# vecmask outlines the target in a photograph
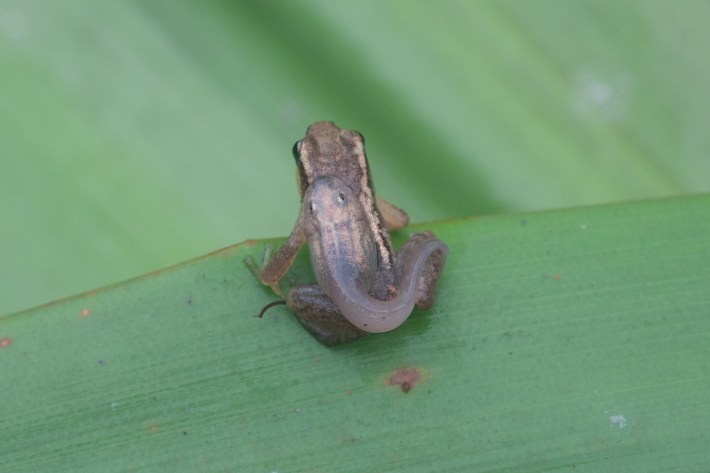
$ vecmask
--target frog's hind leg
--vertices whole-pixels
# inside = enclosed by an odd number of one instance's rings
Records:
[[[435,298],[438,280],[443,269],[446,256],[446,248],[444,245],[442,250],[438,250],[431,253],[419,274],[416,301],[416,306],[423,310],[429,309],[433,304]],[[398,273],[400,279],[402,270],[401,264],[406,261],[416,259],[419,252],[422,247],[433,240],[437,240],[436,236],[430,231],[425,231],[412,234],[406,243],[397,251]]]
[[[335,303],[316,285],[296,287],[290,290],[286,297],[286,303],[290,310],[294,312],[300,322],[317,340],[326,345],[336,345],[351,342],[368,334],[354,326],[343,317]]]

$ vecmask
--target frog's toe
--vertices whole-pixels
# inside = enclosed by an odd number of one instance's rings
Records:
[[[265,267],[271,261],[273,254],[274,246],[269,243],[265,243],[264,246],[262,261],[262,267]]]
[[[262,271],[268,264],[271,260],[273,255],[274,245],[267,243],[264,246],[262,259],[261,264],[257,263],[251,255],[243,259],[244,263],[257,278],[260,278]]]
[[[258,278],[259,276],[260,268],[251,256],[250,256],[243,259],[243,262],[252,273]]]

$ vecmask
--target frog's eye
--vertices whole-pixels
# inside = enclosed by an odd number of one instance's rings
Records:
[[[303,141],[299,140],[294,143],[292,150],[293,155],[297,162],[300,158],[301,142]]]
[[[340,204],[345,204],[346,202],[346,197],[344,193],[340,192],[339,192],[337,196],[337,199]]]
[[[314,202],[312,201],[310,201],[308,205],[308,208],[311,215],[314,215],[317,209],[317,208]]]

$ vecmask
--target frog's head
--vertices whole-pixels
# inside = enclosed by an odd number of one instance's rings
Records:
[[[324,176],[337,176],[355,192],[371,188],[371,182],[367,160],[364,148],[364,138],[358,131],[342,129],[332,122],[323,121],[315,123],[309,126],[304,137],[296,142],[293,147],[293,155],[297,165],[296,174],[297,184],[302,200],[310,186],[318,179]]]

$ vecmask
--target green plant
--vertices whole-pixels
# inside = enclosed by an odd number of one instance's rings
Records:
[[[710,196],[702,196],[442,222],[425,226],[445,240],[451,249],[435,306],[428,312],[416,312],[400,329],[330,349],[312,339],[284,308],[274,308],[261,320],[254,316],[273,297],[241,264],[245,255],[259,256],[262,242],[248,242],[149,275],[0,319],[0,458],[6,471],[276,471],[280,472],[445,471],[705,471],[709,459],[705,434],[710,417],[707,399],[710,320],[710,222]],[[311,278],[306,257],[301,254],[292,273],[298,281]]]

